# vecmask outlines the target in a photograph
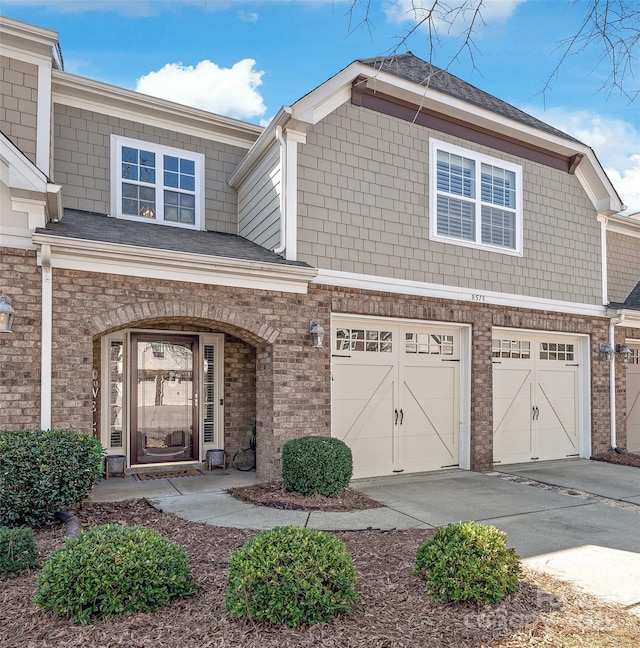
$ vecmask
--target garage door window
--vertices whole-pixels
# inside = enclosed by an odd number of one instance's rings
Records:
[[[413,354],[448,355],[453,355],[454,351],[454,339],[452,335],[434,334],[407,332],[405,335],[405,352]]]
[[[391,331],[372,329],[358,329],[340,328],[336,330],[336,351],[356,351],[376,353],[391,353],[393,343]]]
[[[565,344],[549,342],[541,342],[540,351],[540,360],[547,360],[573,361],[575,356],[573,344]]]
[[[497,339],[493,339],[493,358],[529,359],[531,356],[531,342],[523,340]]]

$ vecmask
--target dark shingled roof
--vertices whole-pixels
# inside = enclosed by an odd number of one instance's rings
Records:
[[[578,140],[507,103],[483,91],[455,76],[409,53],[383,57],[360,59],[359,62],[377,70],[381,70],[417,84],[430,87],[440,92],[503,116],[528,126],[581,144]]]
[[[181,252],[200,254],[212,257],[223,257],[246,261],[277,264],[284,266],[311,267],[303,262],[289,261],[267,249],[239,236],[220,232],[191,230],[154,223],[140,222],[114,218],[105,215],[66,209],[62,220],[57,223],[48,223],[46,228],[37,228],[37,233],[83,240]]]
[[[611,303],[610,306],[612,307],[629,310],[640,310],[640,281],[634,288],[623,303]]]

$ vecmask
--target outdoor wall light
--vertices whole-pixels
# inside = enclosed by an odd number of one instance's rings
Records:
[[[324,340],[325,332],[324,328],[321,326],[318,320],[311,320],[309,329],[312,341],[312,348],[323,348],[323,344]]]
[[[15,311],[12,306],[12,299],[2,293],[0,293],[0,333],[12,333],[12,327],[15,316]]]
[[[611,344],[604,342],[600,342],[598,347],[598,351],[605,354],[605,358],[607,362],[611,362],[613,358],[613,354],[614,350]]]
[[[629,363],[632,353],[630,348],[625,344],[617,344],[615,349],[616,353],[620,354],[622,363],[627,364]]]

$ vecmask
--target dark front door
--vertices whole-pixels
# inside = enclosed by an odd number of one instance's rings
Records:
[[[137,464],[187,461],[198,459],[198,365],[198,340],[195,336],[136,333],[132,335],[131,354],[132,371],[131,416],[131,452],[132,462]]]

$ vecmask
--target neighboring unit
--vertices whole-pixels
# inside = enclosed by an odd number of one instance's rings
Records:
[[[640,451],[640,220],[617,215],[624,207],[590,147],[410,54],[356,61],[291,106],[282,107],[266,129],[64,73],[56,33],[0,17],[2,93],[0,107],[0,292],[12,299],[13,333],[0,333],[0,395],[4,428],[73,428],[97,435],[109,454],[123,455],[131,468],[201,463],[211,448],[232,453],[246,446],[255,422],[257,430],[257,469],[260,480],[278,478],[282,445],[291,438],[313,434],[337,436],[353,449],[355,477],[449,469],[490,470],[494,464],[592,456],[616,447]],[[312,344],[311,327],[327,329],[323,345]]]

